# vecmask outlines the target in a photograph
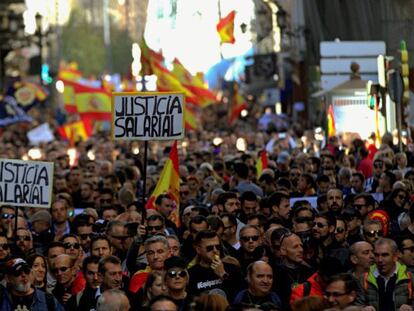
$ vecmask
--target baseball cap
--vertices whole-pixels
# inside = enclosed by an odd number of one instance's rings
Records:
[[[33,214],[30,218],[30,222],[33,223],[37,221],[44,221],[50,223],[52,219],[50,214],[49,212],[45,210],[41,210]]]
[[[30,267],[27,263],[26,261],[21,258],[13,258],[15,259],[10,259],[6,264],[6,269],[5,269],[7,274],[17,274],[17,275],[22,271],[30,272]]]
[[[290,158],[290,156],[288,152],[287,151],[283,151],[281,152],[280,152],[277,158],[277,163],[280,164],[287,164],[289,162]]]

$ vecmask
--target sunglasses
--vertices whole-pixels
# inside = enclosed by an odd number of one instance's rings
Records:
[[[404,195],[398,195],[397,197],[401,200],[405,201],[406,200],[406,196]]]
[[[368,237],[382,237],[383,235],[383,231],[381,230],[377,231],[364,231],[364,234]]]
[[[214,245],[210,245],[206,246],[206,251],[209,252],[213,251],[215,249],[219,251],[221,251],[221,246],[220,244],[216,244]]]
[[[411,252],[412,254],[414,251],[414,246],[409,246],[411,247],[405,247],[401,249],[404,251],[406,251],[407,250]]]
[[[318,222],[314,222],[313,225],[313,227],[317,227],[321,229],[327,226],[328,225]]]
[[[24,273],[24,274],[29,275],[31,273],[31,269],[27,266],[26,266],[21,269],[13,272],[13,274],[15,277],[19,277],[20,276]]]
[[[167,273],[168,277],[172,278],[176,278],[177,277],[183,278],[187,276],[187,272],[184,270],[178,271],[180,270],[172,270]]]
[[[31,240],[30,236],[17,236],[16,239],[18,241],[31,241]]]
[[[158,231],[164,228],[163,227],[162,225],[157,225],[159,226],[148,226],[146,227],[148,231],[154,231],[152,230]]]
[[[71,268],[69,267],[65,267],[65,266],[63,267],[55,268],[51,270],[53,273],[53,274],[57,274],[59,271],[63,273],[67,271],[67,270]]]
[[[67,249],[73,248],[74,249],[78,249],[80,248],[80,244],[78,243],[64,243],[64,248]]]
[[[342,234],[343,232],[344,234],[345,230],[344,228],[336,228],[335,232],[338,233]]]
[[[242,242],[246,242],[250,241],[250,240],[255,242],[259,240],[260,237],[257,235],[253,235],[255,236],[246,236],[240,237],[240,240],[244,241]]]
[[[80,234],[77,236],[79,236],[81,240],[85,240],[89,238],[92,238],[92,234]]]
[[[13,214],[5,213],[1,215],[2,219],[14,219],[15,217],[15,215]]]
[[[130,237],[126,236],[111,236],[112,238],[122,241],[124,241]]]
[[[354,209],[355,209],[359,211],[364,207],[366,206],[363,204],[355,204],[353,205]]]
[[[9,250],[10,248],[10,246],[6,243],[2,244],[0,244],[0,249],[5,250]]]

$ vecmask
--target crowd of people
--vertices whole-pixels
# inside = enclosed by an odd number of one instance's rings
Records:
[[[282,137],[260,133],[245,133],[246,151],[236,150],[236,135],[223,136],[220,144],[212,143],[213,133],[191,134],[179,146],[180,197],[177,203],[168,193],[159,195],[154,202],[155,209],[147,209],[143,199],[151,195],[169,153],[169,144],[151,142],[146,181],[142,179],[144,165],[136,143],[111,141],[108,135],[98,134],[75,145],[77,156],[73,160],[68,154],[68,143],[57,140],[40,146],[41,160],[54,162],[53,199],[50,209],[4,205],[0,206],[0,310],[140,310],[163,311],[208,310],[214,311],[235,310],[325,310],[404,311],[413,310],[414,234],[414,158],[407,143],[400,152],[389,137],[384,136],[380,148],[356,138],[345,147],[339,138],[330,138],[324,147],[305,137],[296,137],[293,131]],[[30,149],[20,127],[10,125],[1,135],[0,158],[23,159]],[[268,150],[266,168],[258,172],[256,164],[264,147]],[[170,214],[179,207],[179,223],[173,222]]]

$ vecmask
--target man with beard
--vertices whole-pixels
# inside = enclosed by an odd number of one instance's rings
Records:
[[[7,283],[7,289],[1,286],[0,289],[1,293],[0,310],[4,311],[21,310],[47,310],[64,311],[64,309],[52,295],[39,290],[32,286],[31,280],[33,279],[32,272],[28,264],[22,258],[15,258],[7,262],[5,267],[7,275],[6,277]]]
[[[343,195],[341,190],[336,188],[337,189],[332,189],[328,190],[327,195],[328,210],[332,212],[336,215],[340,215],[342,211],[344,206]]]
[[[327,256],[334,257],[338,258],[341,261],[342,265],[346,265],[348,263],[349,251],[337,243],[334,238],[334,234],[336,226],[336,218],[333,213],[329,212],[323,212],[316,216],[313,226],[312,233],[317,245],[319,246],[317,256],[320,259]]]
[[[281,304],[280,299],[276,293],[272,291],[273,276],[273,272],[271,266],[267,263],[263,261],[256,261],[247,266],[247,278],[248,288],[238,293],[234,301],[234,304],[243,303],[247,304],[260,305],[267,303],[272,303],[280,308]]]
[[[284,192],[275,192],[269,197],[268,201],[271,206],[272,214],[272,216],[281,221],[284,227],[289,228],[291,228],[291,224],[289,219],[290,217],[291,209],[289,199],[289,195]]]
[[[290,295],[292,290],[300,284],[307,280],[311,275],[315,271],[304,263],[304,255],[303,244],[300,237],[294,233],[287,231],[280,237],[280,254],[281,260],[273,266],[273,271],[277,278],[277,282],[274,282],[273,287],[274,291],[278,293],[284,305],[283,307],[287,309]]]

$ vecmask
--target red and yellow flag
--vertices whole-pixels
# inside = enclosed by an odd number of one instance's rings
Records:
[[[140,44],[141,55],[140,59],[141,63],[141,69],[140,74],[141,76],[154,74],[154,64],[161,64],[164,60],[164,58],[162,54],[154,51],[148,47],[144,38],[143,36],[141,43]]]
[[[61,80],[73,81],[76,82],[80,80],[82,76],[82,74],[78,69],[78,67],[76,63],[71,63],[68,65],[64,66],[60,66],[59,72],[58,75],[58,79]]]
[[[63,125],[56,130],[62,138],[70,141],[71,147],[78,141],[85,141],[91,136],[93,131],[91,119],[85,118],[78,121],[68,123]]]
[[[268,163],[267,152],[264,150],[262,150],[259,155],[259,157],[256,164],[257,176],[258,179],[261,175],[264,169],[265,169],[268,167]]]
[[[336,132],[334,114],[332,105],[329,105],[327,119],[327,131],[328,137],[331,137],[336,136]]]
[[[232,43],[232,45],[235,41],[234,32],[234,27],[235,11],[233,10],[225,17],[221,19],[220,20],[216,27],[216,28],[221,40],[221,43]]]
[[[70,81],[62,80],[65,86],[64,91],[64,104],[67,111],[71,113],[78,113],[83,118],[89,118],[97,120],[111,120],[111,93],[102,88],[95,88]]]
[[[179,216],[179,190],[180,186],[179,167],[177,141],[174,141],[173,145],[170,152],[169,156],[160,175],[158,182],[155,188],[146,205],[146,209],[155,209],[155,201],[158,196],[162,194],[169,194],[173,201],[174,205],[170,218],[178,227],[180,225]]]
[[[233,82],[233,92],[232,97],[230,102],[229,117],[229,124],[232,125],[238,118],[242,110],[247,109],[247,102],[239,92],[237,83]]]

